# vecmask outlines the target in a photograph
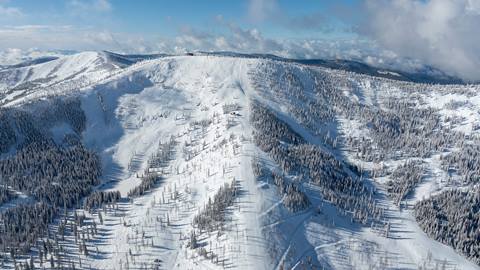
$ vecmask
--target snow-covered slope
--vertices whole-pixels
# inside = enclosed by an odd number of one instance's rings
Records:
[[[0,96],[1,102],[8,102],[19,98],[32,92],[36,92],[43,91],[49,94],[53,94],[57,91],[74,90],[78,88],[93,84],[109,76],[117,70],[121,68],[122,64],[111,60],[107,53],[99,52],[84,52],[76,54],[64,56],[53,60],[31,65],[20,65],[8,67],[0,71]]]
[[[441,86],[408,83],[281,61],[205,55],[195,56],[169,56],[122,65],[114,61],[104,53],[86,52],[31,66],[0,70],[0,95],[4,108],[31,108],[39,100],[49,100],[54,96],[79,98],[86,120],[81,136],[82,143],[101,157],[103,171],[98,191],[120,191],[122,199],[114,204],[89,211],[70,209],[52,224],[50,239],[56,239],[57,254],[47,256],[42,266],[53,268],[50,261],[81,269],[369,269],[480,269],[452,248],[429,237],[416,222],[413,204],[445,190],[459,187],[476,189],[479,182],[460,182],[461,177],[442,167],[442,156],[456,150],[457,145],[448,141],[435,148],[433,138],[446,130],[459,132],[445,135],[467,142],[474,139],[479,121],[480,87],[459,85]],[[426,169],[421,173],[420,180],[398,201],[389,188],[398,176],[394,171],[410,160],[421,160]],[[59,223],[74,224],[83,213],[86,217],[84,225],[74,228],[83,232],[82,241],[78,240],[71,224],[59,237]],[[131,194],[151,174],[161,177],[138,197]],[[72,133],[70,127],[58,124],[48,129],[55,138]],[[397,123],[399,133],[388,137],[384,131]],[[35,265],[39,265],[38,250],[34,245],[31,254]],[[412,119],[407,111],[419,114],[427,119]],[[348,187],[340,189],[336,181],[346,181]],[[420,143],[410,143],[421,139],[429,142],[428,147]],[[323,176],[330,175],[331,179],[315,178],[317,172]],[[7,259],[4,267],[13,267],[13,262]],[[29,255],[20,256],[19,261],[28,260]],[[217,201],[216,194],[228,194]],[[215,228],[203,230],[205,223]],[[208,220],[212,212],[216,222]],[[158,156],[167,157],[155,163]]]

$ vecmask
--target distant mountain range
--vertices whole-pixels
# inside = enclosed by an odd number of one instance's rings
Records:
[[[425,66],[415,72],[407,72],[396,69],[388,69],[375,67],[356,60],[336,59],[293,59],[280,57],[272,54],[250,54],[223,51],[219,52],[194,52],[185,54],[207,55],[226,56],[248,58],[259,58],[270,59],[279,61],[290,62],[313,66],[320,66],[329,68],[354,72],[367,75],[405,81],[421,83],[454,84],[461,84],[465,82],[457,77],[448,75],[440,70],[430,66]],[[103,52],[113,61],[123,66],[127,66],[142,60],[154,59],[174,55],[170,54],[122,54],[106,51]],[[14,65],[0,65],[0,69],[23,67],[42,63],[57,59],[59,56],[47,56],[28,60]],[[67,50],[66,53],[70,54],[75,53]]]
[[[374,68],[355,61],[286,59],[271,55],[224,52],[198,52],[182,54],[125,55],[109,52],[88,51],[65,55],[47,55],[0,69],[0,269],[216,269],[321,269],[330,270],[445,269],[478,270],[480,265],[480,85],[452,84],[456,79]]]

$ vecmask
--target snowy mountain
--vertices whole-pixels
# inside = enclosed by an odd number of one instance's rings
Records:
[[[200,52],[196,54],[206,55],[227,56],[260,59],[267,59],[302,64],[312,66],[318,66],[332,69],[348,71],[372,76],[404,81],[422,83],[451,84],[460,84],[464,82],[462,80],[453,76],[446,74],[442,71],[430,66],[419,66],[414,72],[410,71],[410,72],[388,68],[375,67],[359,61],[342,59],[289,59],[270,54],[246,54],[231,52]]]
[[[0,69],[0,268],[93,269],[480,269],[480,210],[479,167],[480,85],[424,84],[375,76],[314,64],[267,57],[243,57],[233,54],[219,54],[127,56],[106,52],[84,52],[45,61]]]

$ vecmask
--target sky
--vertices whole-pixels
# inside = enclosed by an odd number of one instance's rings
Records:
[[[108,50],[124,53],[179,53],[196,50],[209,51],[233,51],[249,53],[272,53],[280,56],[296,58],[337,58],[357,60],[376,66],[392,67],[404,70],[415,70],[428,65],[467,80],[480,80],[480,4],[480,0],[157,0],[0,0],[0,65],[26,53],[31,54],[49,50]]]

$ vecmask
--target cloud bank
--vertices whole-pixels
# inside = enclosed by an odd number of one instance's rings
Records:
[[[424,63],[437,67],[448,73],[453,74],[468,80],[480,80],[480,1],[474,0],[366,0],[363,5],[365,16],[358,29],[359,34],[367,37],[377,42],[381,46],[392,51],[400,56],[417,59]]]
[[[108,12],[112,10],[112,4],[107,0],[72,0],[67,3],[70,9],[75,10],[79,12]]]
[[[292,58],[337,58],[361,61],[374,66],[398,69],[406,71],[415,71],[429,65],[467,80],[480,81],[480,33],[477,29],[480,25],[480,0],[360,0],[355,6],[342,0],[323,10],[313,10],[309,13],[291,15],[288,10],[282,10],[281,2],[277,0],[249,0],[245,14],[251,25],[271,24],[277,27],[297,33],[301,32],[309,38],[277,38],[266,35],[258,27],[246,27],[231,21],[225,21],[221,15],[217,17],[215,32],[190,26],[183,26],[175,37],[149,36],[132,33],[115,32],[107,28],[72,25],[40,25],[0,26],[0,65],[7,61],[11,62],[23,51],[66,50],[109,50],[126,53],[182,53],[188,51],[233,51],[247,53],[269,53]],[[113,1],[103,0],[69,0],[65,6],[78,17],[87,16],[109,17],[115,9]],[[0,0],[0,15],[13,18],[28,15],[4,1]],[[349,32],[342,37],[323,39],[324,34]]]
[[[267,53],[289,58],[305,58],[350,59],[368,63],[374,66],[414,71],[423,67],[420,62],[414,60],[402,58],[390,51],[384,50],[369,40],[361,39],[324,40],[320,39],[276,39],[267,37],[259,30],[255,28],[243,28],[235,24],[226,22],[220,19],[217,23],[224,28],[222,32],[214,34],[197,28],[186,27],[181,30],[178,36],[170,38],[153,37],[149,39],[127,33],[118,33],[88,28],[77,28],[73,26],[28,25],[15,27],[0,27],[0,65],[11,64],[24,60],[36,55],[54,50],[108,50],[123,53],[168,53],[175,54],[193,51],[232,51],[244,53]]]

